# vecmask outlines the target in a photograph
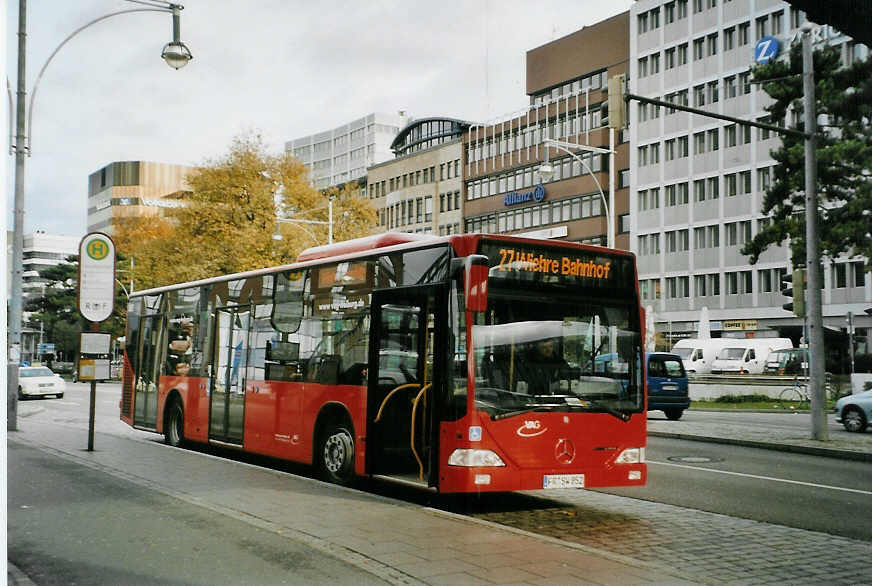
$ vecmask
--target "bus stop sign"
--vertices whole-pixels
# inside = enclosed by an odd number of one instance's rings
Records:
[[[79,288],[78,303],[79,311],[85,319],[94,322],[102,322],[110,316],[114,308],[115,284],[115,244],[108,235],[98,232],[87,234],[81,241],[79,248],[79,273],[78,277]]]

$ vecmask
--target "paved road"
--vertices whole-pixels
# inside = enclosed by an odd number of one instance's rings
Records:
[[[789,453],[730,445],[655,437],[649,437],[648,444],[649,477],[646,486],[603,490],[609,493],[786,526],[818,531],[872,542],[872,525],[859,520],[872,518],[872,464],[811,455]]]

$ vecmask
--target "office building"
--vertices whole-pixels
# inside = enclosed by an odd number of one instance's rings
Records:
[[[526,87],[530,105],[522,110],[483,124],[472,125],[463,138],[464,158],[464,212],[466,232],[499,233],[561,239],[606,246],[609,188],[609,155],[585,148],[609,149],[609,132],[602,114],[602,106],[607,102],[608,77],[627,73],[629,57],[629,13],[625,12],[529,51],[526,57]],[[622,132],[616,132],[615,201],[612,215],[616,228],[616,248],[629,248],[628,195],[629,168],[628,147]],[[545,138],[580,146],[547,147],[547,155],[554,168],[553,181],[542,184],[537,171],[546,157]]]
[[[739,251],[770,220],[761,213],[763,197],[772,179],[775,162],[769,153],[780,144],[775,133],[678,111],[633,102],[630,106],[630,222],[631,248],[637,253],[642,302],[654,311],[657,331],[666,333],[669,342],[695,335],[702,310],[706,307],[713,335],[752,336],[790,336],[798,343],[803,321],[782,309],[781,277],[791,271],[789,247],[771,247],[754,266]],[[776,38],[783,58],[792,43],[799,42],[804,14],[787,3],[770,0],[638,0],[630,10],[630,85],[634,93],[749,120],[764,121],[769,97],[757,86],[750,84],[754,44],[765,36]],[[864,258],[825,259],[824,269],[823,312],[826,331],[844,331],[848,312],[861,316],[857,323],[864,329],[872,324],[863,311],[872,301],[872,280],[864,267]],[[841,47],[845,62],[868,54],[867,50],[828,26],[814,26],[813,40]],[[798,120],[796,113],[786,124],[793,126]]]
[[[310,174],[310,183],[317,189],[325,189],[332,186],[340,186],[348,182],[364,178],[368,167],[392,158],[390,146],[400,129],[406,126],[411,119],[403,110],[395,114],[373,113],[333,129],[288,141],[285,145],[285,151],[292,154],[306,166]]]
[[[461,136],[470,124],[453,118],[422,118],[410,123],[397,134],[390,147],[396,158],[369,167],[367,177],[367,193],[379,212],[379,224],[382,230],[437,234],[442,235],[460,233],[463,219],[461,193],[462,188],[461,167]]]
[[[185,177],[196,168],[188,166],[140,161],[123,161],[111,163],[88,176],[88,203],[87,220],[88,232],[101,231],[111,235],[119,218],[134,217],[161,216],[166,209],[181,206],[179,199],[188,188]]]

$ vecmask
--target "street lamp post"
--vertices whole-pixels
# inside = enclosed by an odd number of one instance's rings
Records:
[[[543,143],[545,150],[545,159],[538,169],[539,176],[546,183],[554,177],[554,170],[549,158],[550,147],[567,153],[579,162],[592,177],[599,191],[606,212],[607,226],[607,247],[611,248],[615,247],[615,229],[612,215],[614,207],[614,197],[615,191],[613,178],[609,182],[609,197],[607,201],[600,183],[590,167],[584,159],[569,149],[573,149],[602,154],[610,154],[610,169],[614,169],[614,148],[606,149],[580,144],[572,143],[550,139],[545,139]],[[614,129],[609,128],[612,134]]]
[[[164,47],[162,57],[174,70],[184,66],[192,57],[187,47],[180,41],[179,14],[184,6],[161,0],[126,0],[149,7],[125,10],[111,13],[93,20],[72,32],[53,51],[39,72],[32,90],[29,107],[25,112],[26,58],[26,0],[19,0],[18,63],[15,145],[10,145],[15,154],[15,189],[13,219],[12,279],[9,309],[7,368],[7,430],[17,430],[17,403],[18,367],[20,360],[22,323],[23,243],[25,156],[31,156],[32,130],[32,117],[35,97],[41,77],[52,59],[65,44],[84,29],[113,16],[136,12],[163,12],[173,14],[173,40]]]
[[[328,225],[328,244],[333,244],[333,202],[336,195],[330,195],[328,202],[328,221],[303,219],[299,218],[286,218],[276,217],[276,230],[273,236],[273,240],[282,240],[283,238],[279,230],[279,224],[283,223],[287,223],[296,225],[303,229],[318,243],[318,240],[314,233],[305,227],[305,225]]]

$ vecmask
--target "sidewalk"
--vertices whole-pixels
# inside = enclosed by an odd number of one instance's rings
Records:
[[[87,436],[79,428],[67,427],[25,416],[19,431],[9,434],[9,443],[20,442],[202,508],[243,521],[335,557],[391,584],[687,584],[704,583],[704,578],[683,575],[674,569],[616,554],[378,496],[243,463],[229,461],[196,452],[169,448],[153,440],[97,433],[94,453],[82,449]],[[11,584],[23,584],[12,571],[7,574]]]

